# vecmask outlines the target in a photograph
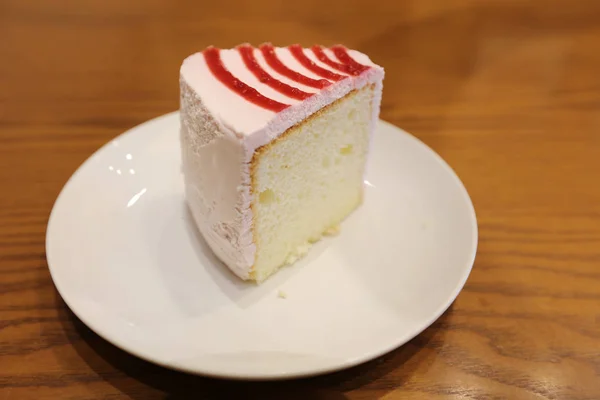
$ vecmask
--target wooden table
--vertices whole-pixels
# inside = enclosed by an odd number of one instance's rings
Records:
[[[243,3],[158,0],[0,0],[0,399],[241,398],[403,399],[600,399],[600,2],[596,1],[423,0],[362,2],[350,0],[286,2],[259,0]],[[242,41],[309,44],[339,42],[366,52],[387,69],[381,117],[409,131],[440,153],[462,178],[474,201],[480,227],[480,246],[471,278],[451,309],[430,328],[404,346],[382,358],[344,372],[306,380],[277,383],[233,383],[185,375],[142,362],[102,340],[74,317],[57,294],[49,275],[44,250],[47,218],[59,190],[79,164],[101,145],[134,125],[178,108],[178,66],[185,56],[210,44],[228,48]]]

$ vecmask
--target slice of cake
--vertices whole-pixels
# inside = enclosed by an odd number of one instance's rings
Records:
[[[379,115],[384,70],[362,53],[340,46],[303,48],[298,45],[280,48],[265,44],[256,49],[247,44],[226,51],[210,47],[185,59],[180,70],[182,159],[187,204],[201,233],[214,252],[236,275],[245,280],[263,281],[283,265],[292,263],[307,252],[311,244],[329,232],[336,231],[339,224],[362,203],[363,195],[363,178],[370,139]]]

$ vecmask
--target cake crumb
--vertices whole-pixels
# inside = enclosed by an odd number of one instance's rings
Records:
[[[335,236],[339,234],[340,232],[340,227],[338,224],[327,229],[324,233],[324,235],[329,236]]]
[[[295,263],[306,255],[310,249],[311,245],[310,243],[306,243],[302,245],[301,245],[296,248],[294,252],[290,253],[286,258],[285,263],[287,265],[291,265]]]
[[[291,265],[295,263],[298,259],[298,258],[295,254],[291,254],[286,257],[285,262],[286,265]]]
[[[278,293],[278,297],[282,299],[286,299],[287,297],[287,293],[281,290],[279,290]]]

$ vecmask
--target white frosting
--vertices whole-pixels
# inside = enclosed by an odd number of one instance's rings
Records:
[[[252,235],[252,219],[250,183],[250,163],[256,149],[270,142],[289,128],[299,123],[317,111],[343,97],[351,91],[372,83],[376,84],[371,131],[379,114],[382,80],[385,72],[365,55],[352,49],[348,51],[351,57],[361,64],[372,67],[357,76],[350,76],[318,60],[311,50],[305,49],[304,53],[320,67],[348,78],[335,82],[322,90],[301,84],[278,73],[269,66],[257,48],[253,53],[259,65],[274,78],[284,83],[314,95],[302,101],[291,98],[260,82],[246,67],[237,49],[219,51],[225,68],[237,78],[266,97],[291,106],[280,112],[274,112],[250,102],[215,78],[206,63],[202,53],[196,53],[184,60],[180,72],[181,94],[181,134],[183,158],[183,169],[186,185],[186,198],[197,225],[211,248],[242,279],[248,279],[256,250]],[[300,64],[287,48],[276,48],[275,52],[280,61],[288,68],[312,79],[324,79]],[[333,51],[325,48],[325,53],[334,61],[339,62]]]

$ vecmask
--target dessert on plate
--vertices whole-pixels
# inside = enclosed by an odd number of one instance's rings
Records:
[[[227,50],[210,47],[185,59],[180,69],[182,170],[184,175],[186,201],[199,230],[214,253],[241,279],[261,282],[285,264],[289,264],[306,254],[310,246],[324,235],[336,231],[339,224],[361,204],[363,199],[363,179],[370,142],[380,110],[384,70],[362,53],[340,46],[303,48],[298,45],[278,48],[266,43],[256,48],[246,44]]]

